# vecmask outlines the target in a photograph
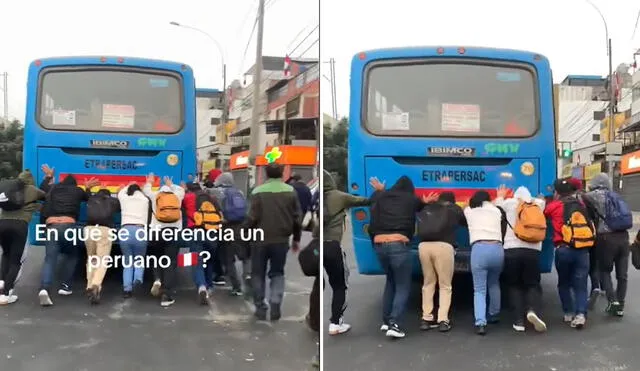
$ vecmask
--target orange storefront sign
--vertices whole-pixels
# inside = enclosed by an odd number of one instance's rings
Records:
[[[285,145],[281,146],[268,146],[265,150],[263,155],[261,155],[256,158],[256,165],[261,166],[266,166],[269,162],[268,157],[272,159],[271,161],[284,165],[301,165],[316,166],[317,151],[317,147],[298,146]],[[233,170],[247,168],[249,164],[249,151],[244,151],[232,155],[230,159],[230,169]]]
[[[636,173],[640,172],[640,151],[634,151],[636,152],[629,153],[622,156],[621,163],[621,173],[624,175],[629,174]]]

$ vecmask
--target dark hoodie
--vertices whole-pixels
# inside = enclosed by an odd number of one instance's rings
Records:
[[[424,203],[415,195],[415,188],[410,178],[406,176],[402,176],[397,181],[389,190],[381,191],[376,191],[372,196],[371,221],[369,229],[372,240],[376,235],[393,234],[401,234],[411,240],[415,233],[416,213],[424,207]]]
[[[77,221],[79,217],[81,202],[86,202],[90,195],[90,190],[84,190],[77,185],[76,179],[72,176],[68,176],[60,183],[51,185],[45,182],[40,187],[47,192],[46,203],[43,212],[43,218],[55,217],[59,217],[63,216],[70,217]]]
[[[7,219],[22,220],[28,223],[30,222],[34,212],[38,211],[41,205],[36,201],[44,200],[46,193],[34,186],[34,178],[32,174],[28,169],[19,174],[18,178],[24,182],[25,186],[24,192],[25,194],[25,205],[20,210],[10,211],[3,211],[0,215],[0,219]]]
[[[327,211],[329,215],[329,219],[323,222],[323,239],[327,241],[341,241],[343,237],[345,216],[346,210],[353,207],[370,205],[370,200],[366,198],[352,195],[337,190],[335,182],[333,178],[329,172],[323,171],[323,198],[322,202],[326,203]],[[316,238],[319,236],[319,230],[320,226],[316,225],[313,232],[313,237]]]

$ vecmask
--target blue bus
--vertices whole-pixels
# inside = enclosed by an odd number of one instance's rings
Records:
[[[437,47],[409,47],[366,51],[354,56],[351,67],[351,88],[348,142],[348,186],[351,194],[369,197],[373,191],[369,183],[370,177],[376,177],[390,186],[402,175],[408,175],[414,183],[418,194],[448,190],[455,193],[457,202],[464,204],[475,191],[482,189],[494,194],[500,184],[513,188],[524,184],[534,194],[551,195],[556,174],[556,156],[552,74],[547,57],[532,52],[486,48]],[[357,208],[351,211],[353,242],[358,268],[361,274],[372,275],[383,274],[368,234],[369,209]],[[456,258],[456,272],[469,272],[470,249],[467,228],[459,228]],[[550,227],[540,263],[543,272],[551,272],[553,257]],[[412,243],[415,254],[414,273],[421,274],[417,252],[417,239]]]
[[[192,69],[185,64],[149,59],[98,56],[94,57],[62,57],[38,59],[31,63],[28,74],[26,117],[24,127],[24,144],[23,167],[33,172],[38,182],[45,178],[40,166],[47,164],[55,169],[57,181],[72,173],[82,185],[86,179],[95,178],[112,191],[132,181],[144,184],[147,174],[153,172],[156,176],[155,187],[159,186],[161,176],[169,176],[177,183],[197,174],[196,153],[195,83]],[[36,214],[30,227],[30,244],[39,245],[35,238],[35,226],[40,218]],[[80,223],[84,219],[83,207]]]

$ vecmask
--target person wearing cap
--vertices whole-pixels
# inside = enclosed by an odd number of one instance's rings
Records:
[[[579,249],[568,246],[564,241],[562,231],[565,220],[564,210],[567,203],[577,201],[584,207],[584,203],[577,198],[575,184],[568,179],[557,179],[554,183],[554,200],[547,204],[543,213],[551,221],[553,232],[552,240],[555,247],[555,263],[558,276],[558,290],[564,315],[563,320],[573,328],[582,329],[586,322],[586,318],[588,302],[588,276],[590,264],[589,259],[589,248],[583,248]]]

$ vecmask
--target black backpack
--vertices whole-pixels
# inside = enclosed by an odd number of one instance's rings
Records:
[[[47,195],[46,202],[48,205],[48,216],[73,215],[77,215],[79,209],[79,205],[75,195],[77,187],[68,185],[55,184]]]
[[[310,277],[314,277],[319,275],[320,267],[320,244],[319,239],[315,238],[308,245],[299,252],[298,257],[299,262],[301,269],[306,276]]]
[[[447,205],[439,202],[436,202],[425,205],[423,209],[416,215],[418,236],[421,241],[437,241],[443,238],[444,232],[452,226],[451,214]]]
[[[0,209],[7,211],[11,211],[20,210],[25,204],[25,184],[22,180],[18,179],[12,179],[10,180],[5,180],[0,182]]]
[[[104,223],[104,221],[113,219],[114,216],[113,203],[110,196],[103,194],[95,194],[90,197],[87,202],[87,225],[94,225]]]

